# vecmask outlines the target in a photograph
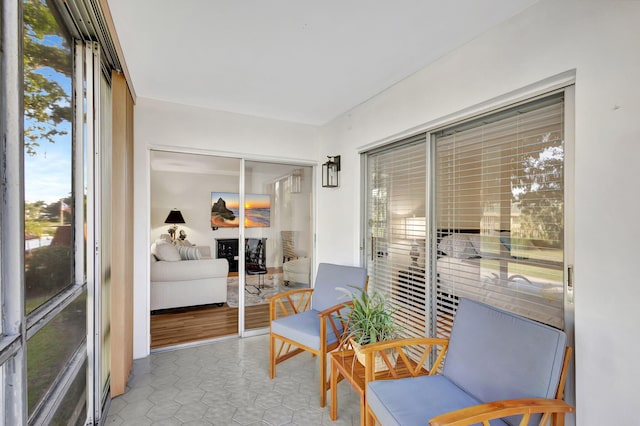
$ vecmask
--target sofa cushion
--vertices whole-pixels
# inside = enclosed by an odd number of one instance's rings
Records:
[[[177,247],[171,244],[167,243],[162,240],[157,240],[151,247],[151,253],[155,255],[159,260],[173,262],[182,260],[178,251]]]
[[[283,272],[298,273],[304,273],[309,274],[310,268],[310,259],[305,257],[301,258],[295,259],[283,263]]]
[[[442,374],[479,400],[484,402],[531,397],[554,398],[562,366],[567,337],[562,331],[502,310],[474,301],[461,298],[452,330],[448,349]]]
[[[320,350],[320,319],[318,316],[319,311],[312,309],[301,313],[279,318],[271,322],[271,332],[278,335],[288,338],[312,349]],[[337,342],[337,338],[333,332],[327,318],[327,345]]]
[[[437,375],[393,380],[382,380],[369,383],[366,392],[367,403],[375,414],[382,425],[426,425],[430,419],[438,415],[475,405],[480,402],[465,392],[444,376]],[[501,420],[490,421],[492,426],[505,425]]]
[[[228,274],[228,263],[226,259],[203,259],[199,260],[172,262],[160,261],[152,264],[150,270],[150,281],[155,282],[184,281],[195,280],[216,277],[226,277]]]
[[[194,247],[186,246],[178,246],[177,248],[180,256],[182,260],[197,260],[201,259],[201,254],[198,248]]]

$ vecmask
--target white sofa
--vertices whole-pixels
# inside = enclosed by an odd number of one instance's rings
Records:
[[[221,306],[227,301],[227,279],[229,266],[227,259],[211,259],[209,247],[197,247],[202,257],[197,260],[186,260],[176,259],[171,249],[166,247],[162,250],[157,250],[156,244],[163,244],[158,241],[152,245],[150,272],[151,299],[150,310],[156,310],[210,304],[217,304]],[[177,252],[177,248],[169,244]]]

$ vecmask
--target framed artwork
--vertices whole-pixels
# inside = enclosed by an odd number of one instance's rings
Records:
[[[212,229],[227,227],[239,227],[239,194],[226,192],[211,192],[211,223]],[[270,196],[267,194],[245,194],[245,215],[244,224],[245,228],[258,227],[270,227]]]

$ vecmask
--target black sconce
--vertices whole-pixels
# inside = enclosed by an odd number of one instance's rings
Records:
[[[328,160],[322,167],[322,187],[339,187],[339,173],[341,169],[340,164],[340,155],[335,156],[327,156]]]

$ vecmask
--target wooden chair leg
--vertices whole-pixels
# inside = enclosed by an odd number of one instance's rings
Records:
[[[375,426],[375,421],[373,416],[366,405],[365,406],[365,423],[363,423],[367,426]]]
[[[363,393],[360,397],[360,426],[366,426],[367,422],[367,413],[365,400],[365,396]]]
[[[273,379],[275,376],[276,363],[275,360],[275,352],[276,340],[274,336],[270,336],[270,348],[269,352],[270,362],[270,366],[269,371],[270,379]]]
[[[318,357],[320,364],[320,406],[325,408],[326,404],[327,383],[326,364],[326,355],[322,355]]]
[[[331,393],[330,404],[330,418],[333,422],[337,419],[337,381],[338,373],[337,369],[331,366],[330,373],[330,389]]]

